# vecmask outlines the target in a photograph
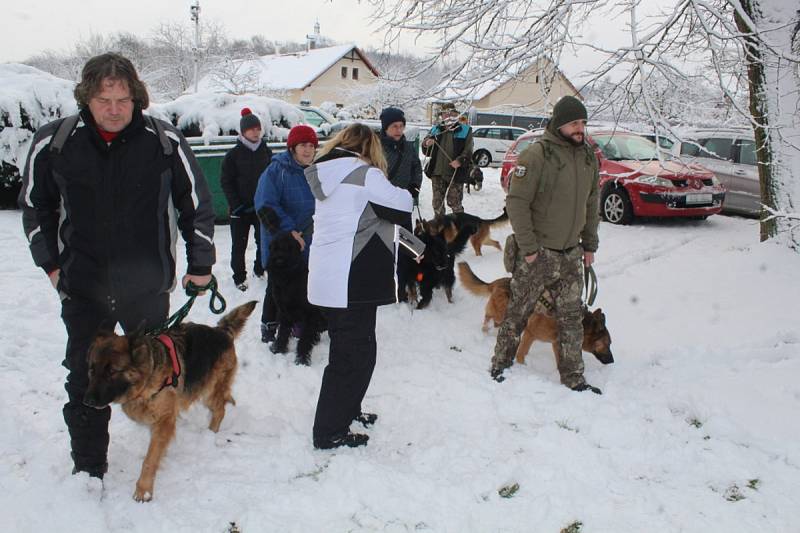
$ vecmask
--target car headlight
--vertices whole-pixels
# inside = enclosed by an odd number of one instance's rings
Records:
[[[674,187],[674,184],[671,180],[657,176],[647,175],[642,175],[635,179],[636,182],[646,184],[665,187]]]

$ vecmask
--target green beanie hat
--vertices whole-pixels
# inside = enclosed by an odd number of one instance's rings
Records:
[[[588,117],[586,108],[580,100],[572,96],[564,96],[555,104],[549,125],[555,130],[566,124],[576,120],[587,120]]]

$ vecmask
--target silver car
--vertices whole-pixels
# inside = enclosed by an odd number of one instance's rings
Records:
[[[759,216],[761,209],[761,196],[754,137],[751,130],[743,129],[712,129],[707,130],[694,130],[684,135],[682,140],[675,143],[671,151],[682,159],[698,163],[712,171],[727,189],[727,193],[723,206],[723,213],[751,216]]]

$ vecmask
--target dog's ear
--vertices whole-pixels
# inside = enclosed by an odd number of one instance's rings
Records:
[[[601,308],[597,308],[596,310],[592,312],[593,316],[604,326],[605,326],[605,316]]]
[[[150,340],[146,335],[131,338],[129,344],[130,354],[133,364],[137,368],[147,368],[151,373],[153,368],[153,360],[151,354]]]

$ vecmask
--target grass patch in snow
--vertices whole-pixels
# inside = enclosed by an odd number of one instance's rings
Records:
[[[513,484],[502,487],[498,492],[502,498],[512,498],[518,491],[520,487],[518,483],[513,483]]]
[[[576,520],[564,528],[560,529],[560,533],[581,533],[583,525],[581,521]]]

